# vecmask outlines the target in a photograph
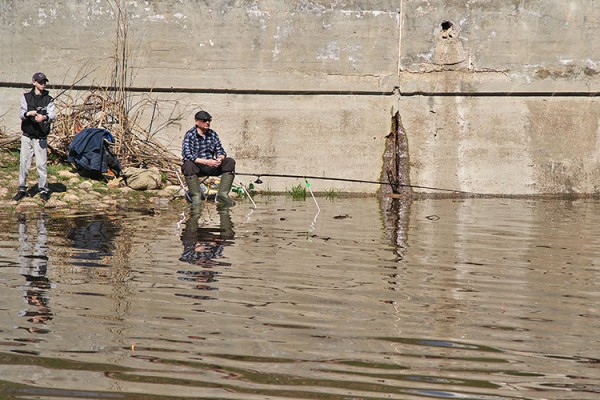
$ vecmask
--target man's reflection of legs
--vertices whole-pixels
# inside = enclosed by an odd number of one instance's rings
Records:
[[[230,208],[223,207],[218,209],[219,216],[220,220],[220,238],[225,242],[229,241],[233,241],[235,234],[233,230],[233,224],[231,218],[230,212]]]
[[[32,327],[22,328],[32,333],[49,333],[48,329],[38,327],[37,324],[44,324],[54,318],[49,307],[48,290],[52,286],[46,275],[48,263],[47,250],[47,236],[46,222],[47,216],[41,212],[37,221],[37,239],[34,245],[32,242],[34,238],[28,233],[27,220],[25,214],[19,214],[19,252],[20,274],[25,277],[26,283],[23,287],[24,298],[29,307],[21,312],[22,316],[27,317],[27,320],[34,325]]]
[[[183,246],[183,252],[179,260],[190,264],[199,266],[205,268],[202,270],[181,270],[177,273],[181,275],[178,279],[188,281],[192,281],[196,283],[195,289],[200,290],[215,290],[217,289],[207,284],[217,281],[217,276],[220,272],[212,270],[216,266],[227,266],[231,264],[218,261],[217,260],[223,256],[224,247],[230,244],[234,237],[233,225],[230,214],[230,209],[226,207],[217,207],[220,220],[218,234],[213,227],[200,227],[199,223],[201,215],[201,208],[197,207],[192,207],[190,216],[186,222],[185,228],[182,233],[181,238]]]
[[[192,207],[190,211],[190,215],[185,223],[185,227],[181,234],[181,239],[183,246],[183,251],[180,257],[180,261],[184,261],[192,264],[195,257],[195,251],[196,239],[199,226],[199,219],[201,215],[201,207]]]

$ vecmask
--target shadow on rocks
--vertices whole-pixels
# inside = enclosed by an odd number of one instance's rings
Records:
[[[51,183],[48,185],[50,192],[55,193],[63,193],[67,191],[67,186],[62,183]]]

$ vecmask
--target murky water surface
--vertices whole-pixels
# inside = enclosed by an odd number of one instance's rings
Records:
[[[387,208],[374,199],[319,199],[320,214],[311,198],[299,202],[284,198],[262,199],[254,211],[244,204],[222,213],[209,203],[198,216],[167,209],[153,214],[133,211],[111,214],[2,213],[0,240],[0,398],[5,399],[422,399],[600,399],[600,204],[588,199],[574,202],[491,199],[453,200],[422,200]]]

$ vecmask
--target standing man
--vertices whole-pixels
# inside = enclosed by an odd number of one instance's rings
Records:
[[[217,201],[228,207],[235,205],[235,201],[228,196],[233,183],[235,171],[235,160],[228,157],[216,132],[210,128],[212,117],[207,111],[200,111],[195,114],[195,126],[188,130],[185,134],[182,145],[183,164],[182,168],[192,201],[192,205],[199,205],[201,200],[200,184],[198,178],[200,176],[215,176],[222,175],[217,196]]]
[[[18,201],[27,196],[27,186],[26,182],[33,158],[35,155],[38,178],[38,189],[41,198],[45,203],[50,197],[47,180],[47,137],[50,132],[51,124],[56,117],[53,99],[45,88],[48,80],[45,74],[41,72],[33,74],[32,81],[33,87],[31,91],[24,94],[20,103],[20,114],[22,135],[21,139],[19,185],[18,191],[13,200]]]

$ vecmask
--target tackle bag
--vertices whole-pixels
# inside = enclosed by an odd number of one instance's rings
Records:
[[[161,175],[159,169],[155,167],[147,168],[149,169],[131,167],[127,167],[122,172],[123,177],[127,185],[131,188],[137,190],[146,190],[159,189],[161,186]]]

